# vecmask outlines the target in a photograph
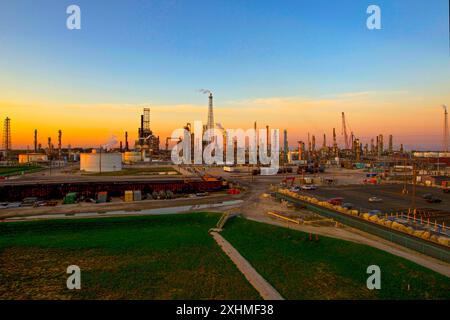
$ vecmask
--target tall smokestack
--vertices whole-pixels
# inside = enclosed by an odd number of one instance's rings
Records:
[[[383,154],[384,150],[384,141],[383,136],[381,133],[379,136],[379,146],[380,152],[379,150],[380,157]]]
[[[355,149],[355,141],[354,134],[355,133],[351,132],[351,148],[353,152]]]
[[[258,142],[257,124],[257,121],[255,121],[254,124],[254,131],[255,135],[254,140],[255,146],[257,149],[257,151],[259,151]],[[224,148],[226,145],[226,143],[224,143]],[[258,156],[257,157],[258,159]]]
[[[48,137],[48,153],[51,154],[52,152],[52,148],[51,137]]]
[[[207,129],[213,129],[214,127],[214,122],[213,105],[213,94],[210,92],[208,100],[208,116]]]
[[[308,154],[310,154],[312,150],[311,139],[309,131],[308,133]]]
[[[298,160],[302,160],[303,155],[302,154],[302,141],[298,141]]]
[[[389,135],[389,153],[392,154],[393,152],[393,135],[391,135],[393,134]]]
[[[120,141],[119,148],[119,149],[122,154],[123,150],[122,141]]]
[[[37,129],[35,129],[34,132],[34,151],[36,154],[38,149],[37,134]]]
[[[213,97],[212,92],[209,92],[208,103],[208,115],[207,124],[205,129],[207,130],[214,129],[214,123],[213,104]],[[207,141],[212,141],[213,136],[210,137],[208,133],[207,137]]]
[[[127,152],[129,151],[128,136],[128,132],[125,132],[125,151]]]
[[[288,145],[287,130],[285,128],[284,133],[284,163],[286,164],[288,161],[288,154],[289,150]]]
[[[62,148],[62,132],[60,129],[58,132],[58,153],[59,159],[61,158]]]
[[[333,129],[333,152],[335,156],[338,156],[338,148],[336,136],[336,131],[334,127]]]

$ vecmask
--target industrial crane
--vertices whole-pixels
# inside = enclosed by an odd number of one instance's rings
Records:
[[[168,151],[169,141],[171,138],[172,137],[166,137],[165,148],[166,151]]]
[[[342,134],[344,135],[345,147],[347,149],[351,148],[350,147],[350,143],[349,138],[347,131],[347,126],[345,117],[345,113],[343,111],[342,113]]]
[[[442,106],[444,110],[444,127],[443,146],[443,152],[448,152],[449,150],[449,135],[448,116],[448,112],[447,107],[446,105],[442,105]]]

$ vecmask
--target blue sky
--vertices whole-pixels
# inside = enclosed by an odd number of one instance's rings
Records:
[[[302,1],[232,0],[96,1],[71,0],[5,1],[0,4],[0,27],[2,82],[8,82],[32,94],[43,95],[54,87],[59,89],[52,92],[53,98],[85,102],[140,102],[148,100],[163,102],[196,99],[195,89],[208,87],[230,100],[250,97],[295,95],[310,96],[347,92],[424,86],[419,75],[433,73],[437,80],[446,80],[441,65],[449,57],[448,32],[448,0],[397,0],[393,1],[329,0]],[[82,30],[70,31],[65,28],[65,8],[70,4],[80,5],[82,12]],[[365,26],[367,5],[377,3],[382,9],[382,31],[368,31]]]

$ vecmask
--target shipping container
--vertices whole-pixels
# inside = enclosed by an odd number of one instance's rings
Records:
[[[76,203],[77,199],[77,193],[71,192],[73,193],[67,193],[63,200],[63,204],[72,204]]]
[[[99,192],[97,195],[97,203],[103,203],[107,202],[108,197],[108,193],[105,191],[103,192]]]
[[[133,202],[133,191],[131,190],[127,190],[126,192],[125,190],[125,194],[124,201],[127,202]]]
[[[141,190],[137,190],[133,191],[133,200],[136,201],[141,201],[142,199],[142,197]]]

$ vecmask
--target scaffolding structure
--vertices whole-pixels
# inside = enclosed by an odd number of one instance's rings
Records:
[[[3,136],[2,147],[6,155],[8,154],[8,153],[11,149],[11,119],[7,117],[4,121]]]

